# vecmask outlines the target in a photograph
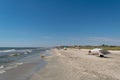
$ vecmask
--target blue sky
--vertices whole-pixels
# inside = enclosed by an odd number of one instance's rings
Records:
[[[120,4],[119,6],[120,2],[119,0],[0,0],[0,46],[15,46],[19,47],[24,46],[44,46],[65,45],[75,45],[73,44],[79,45],[77,44],[86,45],[96,45],[103,44],[116,45],[120,45]]]

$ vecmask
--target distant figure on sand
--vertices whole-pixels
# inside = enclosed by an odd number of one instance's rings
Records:
[[[67,48],[68,47],[64,46],[64,50],[67,50]]]

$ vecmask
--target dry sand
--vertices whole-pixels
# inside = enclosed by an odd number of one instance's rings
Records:
[[[48,65],[41,69],[31,77],[31,80],[120,80],[120,51],[111,51],[110,50],[111,54],[107,55],[107,58],[102,58],[95,56],[91,55],[87,55],[88,51],[87,49],[83,49],[79,50],[75,49],[62,50],[54,49],[50,52],[53,54],[45,59],[48,61]]]

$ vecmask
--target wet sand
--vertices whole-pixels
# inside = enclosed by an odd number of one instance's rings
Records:
[[[40,58],[40,54],[35,55],[29,56],[19,61],[24,63],[15,67],[12,66],[10,69],[6,70],[6,72],[2,74],[0,74],[0,80],[29,80],[34,73],[38,71],[38,70],[46,65],[46,62],[42,59]],[[15,63],[17,63],[16,61]]]
[[[32,76],[30,80],[120,80],[120,51],[109,51],[112,53],[106,56],[108,57],[104,58],[101,58],[96,56],[90,55],[86,55],[88,54],[88,50],[86,49],[76,50],[78,49],[72,49],[62,50],[54,49],[50,52],[53,54],[45,59],[48,63],[45,67],[41,69],[36,73]]]
[[[45,63],[41,61],[40,63],[28,63],[24,64],[12,69],[8,70],[6,70],[8,71],[2,74],[0,74],[0,80],[29,80],[32,75],[36,72],[38,72],[36,71],[40,69],[40,68],[45,66]],[[39,65],[38,66],[38,64],[39,64]]]

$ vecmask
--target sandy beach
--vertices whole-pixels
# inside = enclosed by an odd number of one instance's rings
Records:
[[[48,61],[48,63],[45,67],[41,69],[36,73],[32,76],[30,80],[120,80],[120,51],[111,51],[110,50],[111,54],[107,55],[107,58],[102,58],[95,56],[91,55],[87,55],[88,53],[88,49],[80,49],[82,50],[74,49],[69,49],[65,50],[61,49],[60,50],[56,49],[52,49],[51,52],[52,55],[45,58],[46,61]]]

